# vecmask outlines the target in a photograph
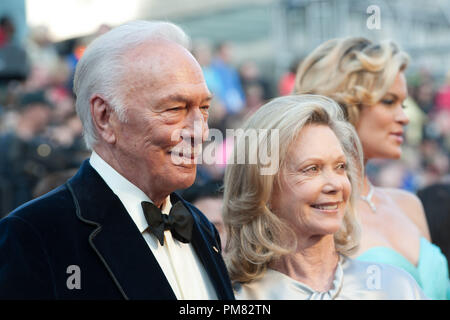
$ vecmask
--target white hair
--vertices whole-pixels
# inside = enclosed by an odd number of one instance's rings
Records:
[[[261,157],[256,157],[257,164],[228,164],[225,172],[224,187],[223,217],[228,236],[226,247],[225,261],[232,281],[245,283],[262,277],[271,262],[293,252],[297,243],[294,230],[271,209],[270,205],[275,187],[283,178],[281,169],[274,175],[262,175],[260,170],[265,166]],[[359,194],[359,181],[364,172],[362,149],[356,130],[345,118],[343,111],[332,99],[322,96],[305,94],[279,97],[272,100],[261,107],[247,120],[243,127],[244,132],[248,130],[265,129],[269,131],[279,130],[278,159],[278,168],[285,168],[291,146],[301,134],[303,128],[312,124],[328,126],[334,133],[339,141],[348,163],[347,174],[352,189],[342,225],[334,235],[335,247],[337,252],[347,255],[355,251],[359,245],[360,229],[355,207]],[[251,154],[250,145],[246,143],[246,138],[244,134],[237,141],[230,159],[234,159],[237,153]],[[257,139],[258,151],[267,147],[267,139]],[[312,144],[322,143],[316,139]]]
[[[127,66],[123,62],[124,53],[147,41],[155,39],[167,40],[178,44],[189,50],[190,46],[190,39],[180,27],[172,23],[160,21],[144,21],[140,20],[127,23],[113,29],[94,40],[88,47],[76,67],[73,90],[76,97],[76,110],[83,124],[83,134],[87,148],[92,149],[97,142],[97,133],[93,124],[90,108],[90,100],[94,93],[102,95],[114,109],[118,116],[120,121],[126,122],[125,109],[122,102],[122,97],[118,96],[117,88],[123,75],[127,70]]]

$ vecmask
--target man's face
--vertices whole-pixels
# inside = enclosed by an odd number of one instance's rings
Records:
[[[119,94],[123,97],[123,101],[126,107],[127,122],[123,123],[118,120],[114,122],[116,140],[115,147],[119,162],[126,177],[148,194],[157,197],[189,186],[195,181],[196,167],[193,154],[199,152],[199,148],[208,135],[208,111],[211,95],[204,80],[201,68],[188,51],[174,43],[158,42],[145,44],[129,52],[124,59],[128,64]]]

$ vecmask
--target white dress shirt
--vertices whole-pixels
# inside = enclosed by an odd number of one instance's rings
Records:
[[[200,261],[191,243],[183,243],[173,238],[170,231],[164,231],[164,244],[162,247],[158,240],[148,229],[148,224],[145,218],[141,205],[141,201],[147,201],[152,202],[145,193],[120,174],[114,169],[97,154],[93,150],[90,160],[90,164],[99,174],[109,187],[118,197],[136,225],[159,264],[176,296],[180,300],[202,300],[217,299],[217,295],[209,277],[204,267]],[[162,210],[163,213],[169,214],[171,206],[170,195],[165,200]],[[154,272],[154,270],[149,270],[149,272]]]

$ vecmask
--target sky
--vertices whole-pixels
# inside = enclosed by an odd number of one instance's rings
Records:
[[[51,36],[54,41],[58,41],[94,33],[102,23],[113,25],[117,25],[133,19],[139,16],[140,3],[144,0],[62,0],[26,0],[26,12],[27,22],[30,27],[44,25],[48,27]]]

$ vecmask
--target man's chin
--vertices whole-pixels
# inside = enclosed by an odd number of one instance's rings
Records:
[[[195,165],[181,166],[182,165],[177,166],[177,171],[174,178],[177,180],[177,185],[179,184],[181,186],[177,186],[177,190],[178,189],[184,189],[189,187],[194,183],[196,176],[196,165],[194,164]]]
[[[178,163],[175,163],[173,164],[177,169],[182,170],[188,172],[192,170],[196,171],[197,163],[194,162],[194,160],[190,161],[186,161]]]

